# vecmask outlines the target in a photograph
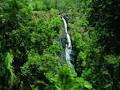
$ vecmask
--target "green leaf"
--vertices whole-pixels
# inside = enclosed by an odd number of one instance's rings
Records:
[[[92,89],[92,85],[87,81],[86,82],[85,80],[84,85],[87,89]]]
[[[5,64],[8,69],[12,68],[11,67],[11,65],[13,61],[13,55],[11,53],[7,52],[5,58]]]

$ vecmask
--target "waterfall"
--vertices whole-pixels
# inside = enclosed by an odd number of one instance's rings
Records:
[[[64,30],[65,38],[67,39],[67,43],[64,45],[66,45],[65,48],[64,53],[65,51],[65,59],[68,64],[72,67],[73,67],[72,62],[71,64],[72,58],[71,56],[72,52],[72,48],[71,39],[69,34],[67,30],[67,24],[65,19],[64,18],[63,16],[62,18],[64,25]]]

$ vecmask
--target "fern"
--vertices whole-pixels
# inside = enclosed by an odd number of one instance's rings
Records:
[[[9,80],[8,79],[9,89],[11,89],[16,79],[15,80],[16,77],[14,73],[13,66],[12,67],[13,58],[13,54],[9,52],[8,51],[5,55],[5,62],[4,63],[8,71],[7,73],[10,73]]]

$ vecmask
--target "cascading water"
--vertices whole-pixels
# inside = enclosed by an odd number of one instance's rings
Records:
[[[65,58],[67,63],[72,67],[73,67],[72,62],[71,64],[72,58],[71,56],[72,52],[72,48],[71,39],[69,34],[67,30],[67,24],[65,19],[64,18],[63,16],[62,18],[64,25],[64,31],[65,37],[67,40],[67,41],[64,52],[65,54]]]

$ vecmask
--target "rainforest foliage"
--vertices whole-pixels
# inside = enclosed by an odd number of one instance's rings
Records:
[[[120,90],[120,30],[120,1],[118,0],[0,0],[0,90]],[[62,51],[63,51],[65,46],[61,44],[61,39],[63,36],[63,23],[60,16],[64,16],[66,20],[68,25],[68,29],[72,40],[73,50],[74,65],[74,69],[70,67],[67,63],[62,63],[61,56]]]

